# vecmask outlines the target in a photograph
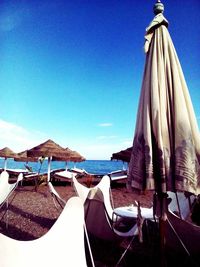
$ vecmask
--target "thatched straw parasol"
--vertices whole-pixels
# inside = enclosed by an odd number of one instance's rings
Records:
[[[65,148],[65,150],[67,154],[65,155],[54,156],[52,157],[52,161],[70,161],[71,156],[73,155],[73,151],[71,149],[67,148]]]
[[[27,162],[25,163],[30,162],[36,162],[38,161],[38,157],[28,157],[27,154],[27,150],[17,153],[17,157],[14,157],[14,160],[18,162]]]
[[[85,161],[85,158],[80,154],[76,151],[72,151],[71,149],[67,148],[66,147],[66,152],[67,150],[68,154],[65,158],[65,156],[61,157],[52,157],[52,160],[55,161],[65,161],[66,163],[66,170],[67,168],[67,163],[68,161],[75,162],[80,162]]]
[[[111,160],[120,160],[124,162],[128,162],[129,163],[130,161],[132,149],[132,147],[130,147],[124,150],[118,151],[120,152],[114,153],[112,155]]]
[[[70,160],[74,162],[81,162],[86,160],[83,156],[76,151],[71,151],[73,152],[71,157]]]
[[[27,150],[27,156],[30,157],[48,157],[48,181],[50,181],[50,164],[52,157],[66,158],[69,157],[69,152],[64,148],[59,145],[53,141],[49,139],[43,143],[39,144],[38,146],[34,147],[31,149]]]
[[[73,151],[68,148],[66,148],[66,150],[69,154],[66,158],[65,156],[61,157],[53,157],[52,160],[57,161],[66,161],[81,162],[85,160],[85,159],[81,154],[76,151]]]
[[[4,158],[5,159],[4,164],[4,170],[6,170],[7,166],[7,159],[10,158],[16,158],[19,156],[9,148],[7,147],[6,147],[0,150],[0,157]]]

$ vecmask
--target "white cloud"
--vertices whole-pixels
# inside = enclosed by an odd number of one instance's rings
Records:
[[[98,126],[101,127],[110,127],[114,124],[110,123],[99,123]]]
[[[16,124],[5,121],[0,119],[0,147],[2,148],[7,146],[8,147],[12,149],[13,151],[18,152],[32,147],[36,145],[37,145],[43,141],[45,137],[44,134],[34,131],[29,131],[26,129]]]

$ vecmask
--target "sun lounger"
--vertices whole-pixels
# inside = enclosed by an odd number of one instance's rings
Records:
[[[27,179],[36,179],[40,177],[45,175],[46,176],[47,176],[47,172],[29,172],[26,174],[24,174],[24,178]],[[58,174],[61,169],[55,169],[50,171],[50,175],[52,176],[56,173],[58,172]]]
[[[18,266],[23,267],[45,267],[43,266],[53,267],[57,266],[62,267],[70,266],[81,267],[87,266],[85,251],[84,236],[84,211],[82,201],[77,197],[72,197],[67,203],[60,216],[52,227],[44,236],[32,241],[21,241],[15,240],[0,233],[0,267],[14,267]]]
[[[54,178],[60,180],[68,181],[71,182],[73,177],[76,177],[77,175],[77,173],[74,173],[70,171],[66,170],[58,172],[56,172],[54,174]]]
[[[108,173],[109,178],[110,176],[111,182],[125,180],[123,179],[127,179],[127,171],[125,170],[116,170],[118,171],[114,171],[110,173]]]
[[[80,174],[89,174],[86,170],[74,167],[75,168],[71,168],[70,170],[75,173]]]
[[[24,177],[26,179],[33,179],[38,177],[43,174],[39,174],[36,172],[30,172],[32,173],[25,174]]]
[[[16,176],[20,174],[20,173],[25,174],[29,173],[29,171],[24,169],[6,169],[6,170],[9,174],[10,175],[15,175]]]

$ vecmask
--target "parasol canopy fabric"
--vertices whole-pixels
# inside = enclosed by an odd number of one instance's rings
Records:
[[[162,14],[158,14],[147,29],[145,39],[146,60],[139,104],[131,157],[129,166],[128,185],[139,190],[154,190],[164,192],[168,190],[173,191],[177,190],[182,191],[187,191],[196,194],[200,194],[200,137],[196,119],[189,93],[179,60],[167,28],[168,23]]]

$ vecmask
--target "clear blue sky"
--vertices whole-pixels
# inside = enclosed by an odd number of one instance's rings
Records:
[[[34,146],[50,138],[61,145],[78,151],[88,159],[109,159],[113,153],[126,148],[132,144],[134,130],[145,59],[145,55],[143,51],[145,29],[153,18],[153,10],[154,0],[64,0],[60,1],[50,0],[6,0],[0,3],[0,83],[1,87],[0,140],[0,148],[7,146],[17,152]],[[163,1],[165,8],[164,16],[169,20],[169,30],[185,75],[197,118],[200,126],[200,0],[183,1],[179,0]]]

